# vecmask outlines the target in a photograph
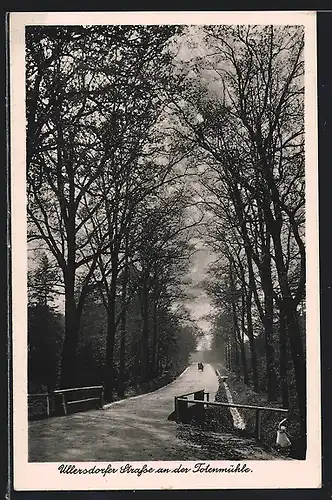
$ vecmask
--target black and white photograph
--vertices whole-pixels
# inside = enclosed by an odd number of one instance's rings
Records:
[[[14,425],[14,481],[18,490],[48,485],[48,489],[129,489],[150,488],[320,487],[320,422],[318,252],[315,38],[315,13],[253,13],[154,13],[120,14],[106,13],[11,13],[12,188]]]

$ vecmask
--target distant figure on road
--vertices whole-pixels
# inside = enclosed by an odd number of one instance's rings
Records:
[[[203,363],[199,362],[198,365],[198,369],[199,371],[203,371],[204,370],[204,366]]]

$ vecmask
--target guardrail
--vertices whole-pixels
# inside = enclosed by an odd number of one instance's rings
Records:
[[[200,420],[204,420],[204,413],[205,407],[203,403],[209,402],[209,393],[204,391],[206,390],[202,389],[196,391],[184,394],[180,396],[176,396],[174,399],[175,409],[175,418],[176,422],[187,423],[190,419],[190,415],[188,409],[188,404],[190,403],[195,406],[194,410],[196,413],[196,417]],[[199,404],[197,406],[196,404],[198,400]],[[192,399],[189,398],[192,396]]]
[[[49,417],[51,412],[50,408],[51,406],[51,394],[47,393],[35,393],[33,394],[28,394],[28,410],[29,410],[31,406],[30,401],[31,403],[31,400],[41,399],[41,400],[45,399],[46,403],[46,416]]]
[[[284,413],[288,414],[289,410],[284,408],[278,408],[232,403],[226,403],[209,401],[209,394],[203,390],[202,390],[175,397],[174,399],[176,419],[176,422],[181,423],[188,423],[189,419],[189,405],[195,405],[200,407],[200,417],[204,419],[205,413],[205,408],[210,406],[221,407],[231,407],[247,409],[256,411],[255,430],[255,436],[257,440],[261,440],[261,412],[266,411]],[[193,399],[188,399],[188,395],[195,395]],[[195,396],[197,394],[199,394],[199,398]]]
[[[79,408],[87,409],[98,408],[103,408],[104,402],[104,395],[103,386],[91,386],[87,387],[83,387],[63,389],[56,390],[51,393],[44,393],[28,394],[29,418],[35,418],[45,416],[67,415],[71,411],[75,412]],[[44,400],[46,404],[46,408],[42,408],[42,411],[33,413],[33,401],[37,399]]]

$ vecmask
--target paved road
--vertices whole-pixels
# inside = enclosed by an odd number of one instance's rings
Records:
[[[211,365],[205,364],[203,373],[197,370],[197,365],[193,364],[186,369],[174,382],[154,392],[113,403],[107,409],[84,412],[29,423],[29,462],[44,462],[101,461],[105,462],[124,461],[173,460],[229,459],[231,457],[223,455],[222,446],[218,445],[212,457],[205,438],[199,441],[192,439],[192,431],[188,425],[180,425],[167,419],[174,409],[174,396],[200,389],[210,392],[210,399],[213,400],[218,387],[218,380]],[[236,438],[229,436],[228,445]]]

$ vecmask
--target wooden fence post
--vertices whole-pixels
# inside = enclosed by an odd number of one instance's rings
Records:
[[[201,391],[196,391],[194,394],[194,399],[199,400],[204,400],[204,390],[199,390]]]
[[[49,395],[47,395],[46,398],[46,407],[47,417],[51,416],[50,415],[50,402]]]
[[[104,404],[104,388],[102,387],[100,395],[100,401],[101,409],[103,408]]]
[[[62,405],[64,413],[64,415],[67,415],[67,410],[66,406],[65,397],[64,393],[61,393]]]
[[[179,418],[178,403],[176,395],[174,398],[174,404],[175,412],[176,422],[179,423]]]
[[[184,397],[179,400],[178,398],[177,401],[177,411],[179,422],[183,423],[187,423],[188,421],[188,401],[185,399],[188,399]]]
[[[195,413],[196,417],[201,424],[203,424],[205,419],[205,405],[196,403]],[[194,393],[194,399],[197,400],[202,400],[202,402],[204,401],[205,397],[205,391],[203,390],[201,390]]]

